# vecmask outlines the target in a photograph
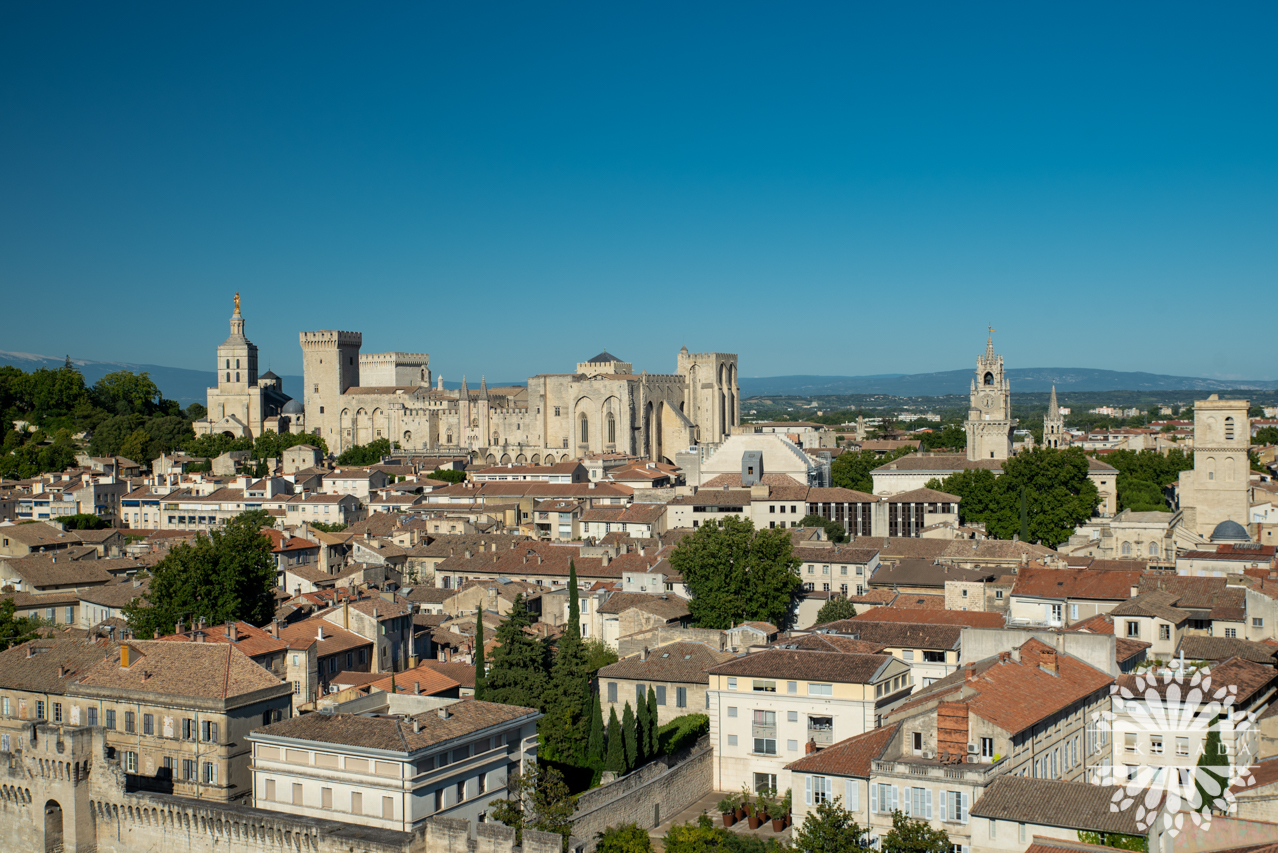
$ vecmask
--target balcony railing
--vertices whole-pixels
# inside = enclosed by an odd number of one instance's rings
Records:
[[[933,778],[939,780],[962,782],[979,785],[986,784],[1004,771],[1003,765],[1007,759],[1003,758],[992,764],[962,764],[944,765],[931,761],[912,761],[878,760],[872,761],[872,772],[904,776]]]

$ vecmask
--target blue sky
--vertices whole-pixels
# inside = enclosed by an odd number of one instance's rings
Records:
[[[1265,3],[553,4],[73,4],[49,2],[0,5],[0,349],[208,369],[226,332],[233,291],[242,292],[250,337],[277,372],[300,372],[299,330],[335,327],[363,331],[366,351],[429,351],[436,374],[507,379],[563,370],[605,348],[651,372],[672,372],[677,348],[738,352],[743,375],[916,373],[971,366],[990,323],[1010,366],[1074,366],[1241,378],[1278,378],[1267,318],[1278,283],[1277,4]]]

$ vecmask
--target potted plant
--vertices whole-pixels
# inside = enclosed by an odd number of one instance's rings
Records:
[[[733,797],[730,795],[725,797],[719,802],[718,807],[722,817],[722,821],[725,828],[733,826],[737,820],[735,813],[736,809],[736,803]]]
[[[792,798],[791,789],[787,789],[784,795],[781,799],[779,809],[781,817],[781,826],[776,825],[778,820],[774,819],[773,824],[774,831],[780,831],[790,825],[791,819]]]
[[[741,792],[738,796],[738,805],[737,814],[738,820],[752,816],[753,812],[753,806],[750,799],[751,793],[747,785],[743,785]]]
[[[758,829],[760,825],[764,822],[768,801],[766,789],[759,791],[752,806],[749,810],[749,818],[748,823],[750,830]]]

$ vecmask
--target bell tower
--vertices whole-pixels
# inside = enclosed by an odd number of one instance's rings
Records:
[[[1069,446],[1069,437],[1064,428],[1064,419],[1060,412],[1057,400],[1055,385],[1053,383],[1047,414],[1044,419],[1043,436],[1043,446],[1051,448],[1061,449]]]
[[[1017,422],[1011,418],[1010,387],[1004,371],[1003,356],[995,354],[992,339],[994,328],[990,327],[986,350],[977,360],[976,375],[971,384],[969,413],[965,425],[967,433],[967,456],[970,461],[985,459],[1005,460],[1012,455],[1012,435]]]

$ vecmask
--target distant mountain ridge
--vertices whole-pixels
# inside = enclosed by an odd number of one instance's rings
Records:
[[[738,379],[743,397],[772,396],[810,396],[856,394],[880,394],[894,396],[941,396],[967,393],[975,374],[971,368],[923,374],[886,374],[867,376],[832,376],[800,375]],[[1017,368],[1006,371],[1013,392],[1049,392],[1054,382],[1059,392],[1077,392],[1165,390],[1225,391],[1230,390],[1278,390],[1278,380],[1226,380],[1080,368]],[[142,364],[96,361],[72,357],[72,362],[90,385],[109,372],[120,370],[147,372],[167,397],[185,405],[206,400],[206,389],[216,384],[216,372]],[[27,371],[61,367],[66,359],[27,353],[0,351],[0,365],[12,365]],[[285,393],[299,397],[304,384],[302,376],[281,376]],[[490,387],[527,384],[522,382],[489,382]],[[447,389],[460,388],[460,382],[444,382]]]
[[[933,373],[851,377],[804,375],[738,379],[743,397],[772,396],[809,396],[855,394],[879,394],[904,397],[966,394],[976,373],[971,368]],[[1093,369],[1044,367],[1007,369],[1012,392],[1049,392],[1054,383],[1059,392],[1100,392],[1104,391],[1181,390],[1221,391],[1228,390],[1278,390],[1278,380],[1227,380]]]
[[[156,365],[96,361],[71,357],[71,362],[84,376],[86,384],[91,385],[103,376],[114,371],[127,370],[137,373],[146,372],[161,390],[164,396],[186,406],[194,402],[204,404],[207,399],[207,389],[217,384],[216,372],[167,367]],[[0,351],[0,365],[11,365],[29,372],[41,368],[56,369],[63,366],[66,359],[27,353]],[[304,384],[303,376],[280,376],[284,393],[300,398]],[[489,383],[490,387],[527,384],[523,381],[507,383]],[[445,381],[445,387],[451,389],[460,388],[461,383]],[[478,383],[471,383],[471,388],[478,388]]]

